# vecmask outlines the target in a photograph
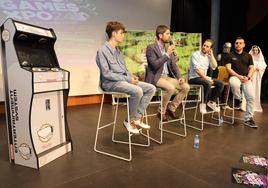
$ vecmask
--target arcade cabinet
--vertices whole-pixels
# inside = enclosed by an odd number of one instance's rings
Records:
[[[54,49],[54,45],[56,40],[56,36],[53,30],[16,21],[12,19],[7,19],[1,27],[1,39],[2,69],[3,75],[5,96],[6,118],[8,129],[8,137],[10,162],[21,165],[38,169],[55,159],[71,151],[72,151],[72,142],[68,127],[66,113],[67,101],[69,89],[69,72],[60,67]]]

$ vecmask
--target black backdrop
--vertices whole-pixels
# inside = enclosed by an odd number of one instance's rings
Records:
[[[218,48],[220,52],[225,41],[229,41],[233,43],[236,37],[239,36],[243,37],[246,41],[246,46],[245,51],[249,51],[252,45],[256,44],[260,46],[265,57],[267,64],[268,62],[268,0],[220,0],[220,11],[219,34],[219,44]],[[211,0],[202,0],[198,1],[194,0],[172,0],[171,31],[198,32],[202,33],[202,39],[210,38],[211,10]],[[262,99],[268,100],[268,70],[267,68],[262,81]]]

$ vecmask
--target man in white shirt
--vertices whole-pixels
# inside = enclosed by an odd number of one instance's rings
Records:
[[[213,42],[211,39],[207,39],[203,44],[201,50],[199,51],[194,52],[191,57],[190,67],[189,78],[189,84],[194,84],[203,85],[204,89],[204,100],[202,104],[200,106],[200,112],[202,113],[206,113],[206,104],[214,111],[219,112],[220,108],[216,105],[217,98],[220,97],[221,94],[223,90],[224,85],[222,81],[206,76],[208,68],[210,67],[214,70],[215,70],[217,66],[217,62],[213,54],[212,47],[213,46]],[[214,88],[211,87],[214,86]]]

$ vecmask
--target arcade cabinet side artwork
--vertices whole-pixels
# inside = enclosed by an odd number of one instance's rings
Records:
[[[1,27],[1,40],[2,66],[5,94],[6,120],[8,128],[8,132],[9,152],[10,162],[21,165],[38,169],[44,165],[72,150],[72,142],[68,127],[66,113],[67,103],[69,88],[69,82],[70,72],[60,68],[55,52],[54,47],[56,36],[53,30],[13,20],[9,18],[5,21]]]

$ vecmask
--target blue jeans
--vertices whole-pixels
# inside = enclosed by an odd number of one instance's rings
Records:
[[[211,88],[212,84],[207,80],[203,78],[199,77],[197,77],[189,80],[189,84],[195,84],[202,85],[204,88],[204,103],[206,104],[208,101],[209,100],[216,102],[217,102],[217,98],[220,97],[224,87],[224,85],[222,81],[215,79],[213,79],[214,85],[213,83],[214,88]]]
[[[105,91],[115,92],[119,92],[124,93],[130,95],[129,102],[129,110],[130,120],[136,120],[141,118],[155,93],[156,89],[154,85],[147,83],[139,81],[137,85],[132,84],[125,81],[118,81],[108,90]]]
[[[235,99],[242,101],[242,96],[240,87],[241,88],[242,86],[242,92],[244,93],[246,100],[246,109],[245,118],[244,116],[245,121],[253,117],[254,111],[253,112],[254,104],[254,92],[253,85],[251,81],[248,81],[244,83],[241,83],[240,79],[235,76],[231,76],[229,79],[229,81],[231,88],[232,92],[234,95]]]

